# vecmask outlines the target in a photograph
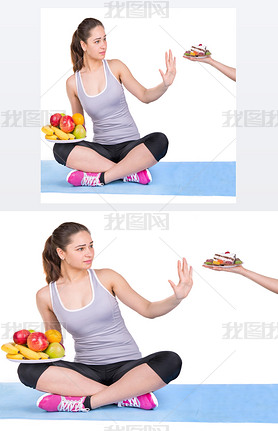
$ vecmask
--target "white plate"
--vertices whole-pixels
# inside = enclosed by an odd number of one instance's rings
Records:
[[[46,139],[46,141],[54,143],[75,143],[83,141],[87,138],[85,137],[86,138],[67,140],[54,140]]]
[[[212,55],[210,54],[211,55],[198,56],[194,55],[196,56],[190,55],[185,55],[184,53],[183,57],[190,58],[196,58],[200,59],[201,57],[201,59],[208,58]]]
[[[64,356],[60,358],[44,359],[33,360],[25,359],[19,360],[21,359],[14,359],[6,358],[10,361],[18,363],[32,364],[36,364],[49,363],[59,361],[66,357]]]
[[[239,264],[229,265],[221,265],[209,264],[204,264],[206,263],[202,264],[207,267],[227,268],[231,268],[240,266],[245,262],[243,262]]]

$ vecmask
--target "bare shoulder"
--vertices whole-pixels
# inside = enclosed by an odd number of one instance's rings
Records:
[[[112,73],[118,78],[119,78],[121,74],[127,70],[129,69],[127,67],[121,60],[117,59],[110,59],[112,60],[107,60],[109,67]]]
[[[36,298],[38,303],[39,303],[42,305],[44,305],[51,309],[51,305],[50,290],[48,285],[47,285],[37,291]]]
[[[109,59],[111,60],[107,60],[109,67],[121,67],[126,65],[121,61],[122,60],[117,59]]]
[[[76,83],[75,74],[71,75],[66,81],[66,87],[71,90],[75,92],[76,92]]]
[[[101,283],[102,284],[108,289],[111,294],[113,294],[113,287],[116,281],[121,277],[120,274],[113,270],[108,268],[105,268],[101,269],[95,269],[95,274],[96,272],[97,277]]]

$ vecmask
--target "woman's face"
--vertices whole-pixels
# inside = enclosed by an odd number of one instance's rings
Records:
[[[81,44],[82,48],[88,57],[97,60],[102,59],[106,56],[105,55],[107,48],[106,36],[104,28],[102,26],[98,26],[96,27],[90,31],[90,36],[87,41],[87,43],[86,43],[82,41]]]
[[[91,267],[94,256],[93,242],[90,234],[85,231],[81,231],[71,236],[71,241],[68,245],[65,250],[57,249],[57,252],[59,256],[65,264],[75,269],[88,269]]]

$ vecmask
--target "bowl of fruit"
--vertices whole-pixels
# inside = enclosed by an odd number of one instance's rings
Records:
[[[44,126],[40,129],[45,135],[45,139],[52,142],[56,143],[67,143],[72,141],[77,142],[84,140],[86,136],[86,130],[84,124],[84,118],[82,114],[76,113],[72,116],[61,113],[54,113],[50,118],[50,124]]]
[[[31,363],[54,362],[62,359],[65,355],[65,349],[61,342],[62,336],[60,332],[54,329],[50,329],[44,333],[31,330],[23,329],[13,334],[13,340],[2,345],[1,348],[6,354],[6,358],[12,362],[23,363]]]

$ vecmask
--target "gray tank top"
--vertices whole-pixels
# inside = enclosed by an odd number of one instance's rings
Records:
[[[103,62],[106,84],[104,90],[100,93],[94,96],[90,96],[86,94],[79,71],[75,72],[78,97],[83,108],[93,121],[93,128],[94,134],[93,141],[100,144],[107,145],[111,145],[132,140],[138,140],[140,137],[137,127],[129,111],[124,92],[123,87],[112,73],[106,60],[102,60]]]
[[[96,365],[103,365],[128,360],[138,359],[142,357],[137,345],[126,327],[119,308],[117,300],[99,281],[94,271],[88,269],[92,291],[92,298],[91,302],[81,309],[73,310],[66,309],[62,304],[55,281],[49,284],[53,310],[57,318],[61,324],[72,336],[74,340],[75,350],[76,354],[74,360],[85,364]]]

